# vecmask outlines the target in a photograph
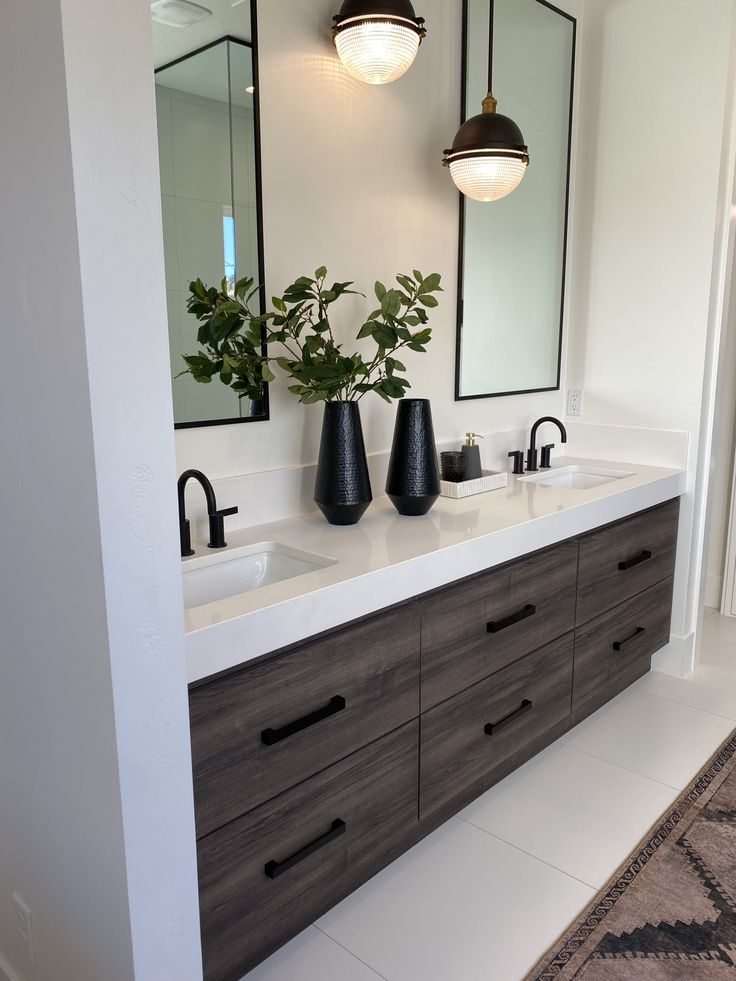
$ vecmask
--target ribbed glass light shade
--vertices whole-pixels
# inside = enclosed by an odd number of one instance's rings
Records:
[[[508,155],[489,154],[483,157],[476,156],[459,157],[449,162],[450,173],[455,184],[462,193],[475,200],[483,202],[496,201],[508,195],[518,187],[526,172],[528,160],[523,154],[510,154]]]
[[[380,16],[373,17],[365,16],[343,22],[335,38],[335,45],[341,61],[349,73],[361,81],[376,85],[389,83],[401,77],[409,69],[416,57],[421,39],[414,23],[409,21],[402,23],[400,18],[387,19]]]

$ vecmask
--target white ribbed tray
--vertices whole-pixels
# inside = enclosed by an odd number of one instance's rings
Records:
[[[441,496],[456,499],[461,499],[505,487],[508,482],[508,473],[484,470],[481,478],[456,483],[442,480],[441,485]]]

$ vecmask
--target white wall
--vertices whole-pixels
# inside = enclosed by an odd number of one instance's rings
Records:
[[[585,95],[580,123],[584,141],[578,187],[578,258],[574,272],[574,328],[569,342],[568,385],[585,389],[585,423],[682,430],[690,435],[689,492],[683,508],[673,630],[680,638],[690,638],[696,624],[689,556],[715,234],[731,28],[732,0],[716,0],[696,5],[688,0],[587,0],[585,57],[582,82]]]
[[[281,4],[259,3],[259,47],[267,295],[324,263],[336,279],[354,279],[366,292],[377,278],[385,282],[396,272],[416,269],[441,272],[446,290],[433,316],[434,336],[427,354],[406,355],[413,395],[432,399],[437,440],[459,439],[466,431],[497,432],[529,426],[541,414],[562,412],[563,400],[559,392],[461,403],[454,402],[454,374],[457,271],[458,197],[447,172],[441,165],[442,151],[459,126],[461,5],[440,0],[423,0],[422,9],[430,32],[410,73],[386,87],[366,86],[348,77],[337,59],[329,36],[334,4],[331,0],[289,0],[287,17]],[[216,478],[313,463],[317,458],[322,409],[299,405],[280,382],[273,386],[271,422],[177,432],[178,469],[195,465]],[[361,409],[368,452],[385,451],[390,445],[396,409],[375,398],[362,400]],[[367,305],[357,297],[346,300],[339,318],[343,337],[348,341]],[[579,13],[581,3],[571,0],[565,6]]]
[[[160,214],[148,3],[107,0],[7,0],[0,37],[0,119],[7,138],[3,148],[4,195],[0,235],[5,377],[0,388],[0,457],[3,461],[3,562],[0,574],[0,964],[25,981],[155,981],[200,979],[194,833],[175,507],[171,402],[168,382]],[[33,909],[37,964],[27,963],[14,930],[11,892],[18,891]]]

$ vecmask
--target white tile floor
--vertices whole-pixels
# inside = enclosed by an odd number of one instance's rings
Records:
[[[518,981],[607,879],[647,830],[736,725],[736,620],[708,612],[703,632],[701,664],[694,675],[683,681],[652,673],[483,796],[360,889],[246,977],[252,981]]]

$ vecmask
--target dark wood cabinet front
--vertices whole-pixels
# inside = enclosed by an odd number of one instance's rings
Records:
[[[449,805],[461,806],[477,796],[544,747],[566,728],[570,716],[573,661],[573,636],[571,632],[422,715],[420,753],[420,817],[425,818],[438,810],[447,810]]]
[[[414,602],[290,651],[248,666],[244,670],[190,691],[190,707],[197,835],[205,835],[411,719],[419,715],[419,664],[420,642],[419,604]]]
[[[556,637],[574,628],[575,617],[578,547],[573,540],[445,589],[422,601],[422,709],[427,709],[512,663]]]
[[[472,577],[190,688],[190,706],[205,981],[234,981],[438,825],[649,670],[651,655],[669,642],[679,502],[674,501]]]
[[[415,839],[417,822],[416,789],[418,758],[418,723],[414,721],[199,841],[198,850],[202,933],[205,981],[239,981],[243,974],[403,851]]]

